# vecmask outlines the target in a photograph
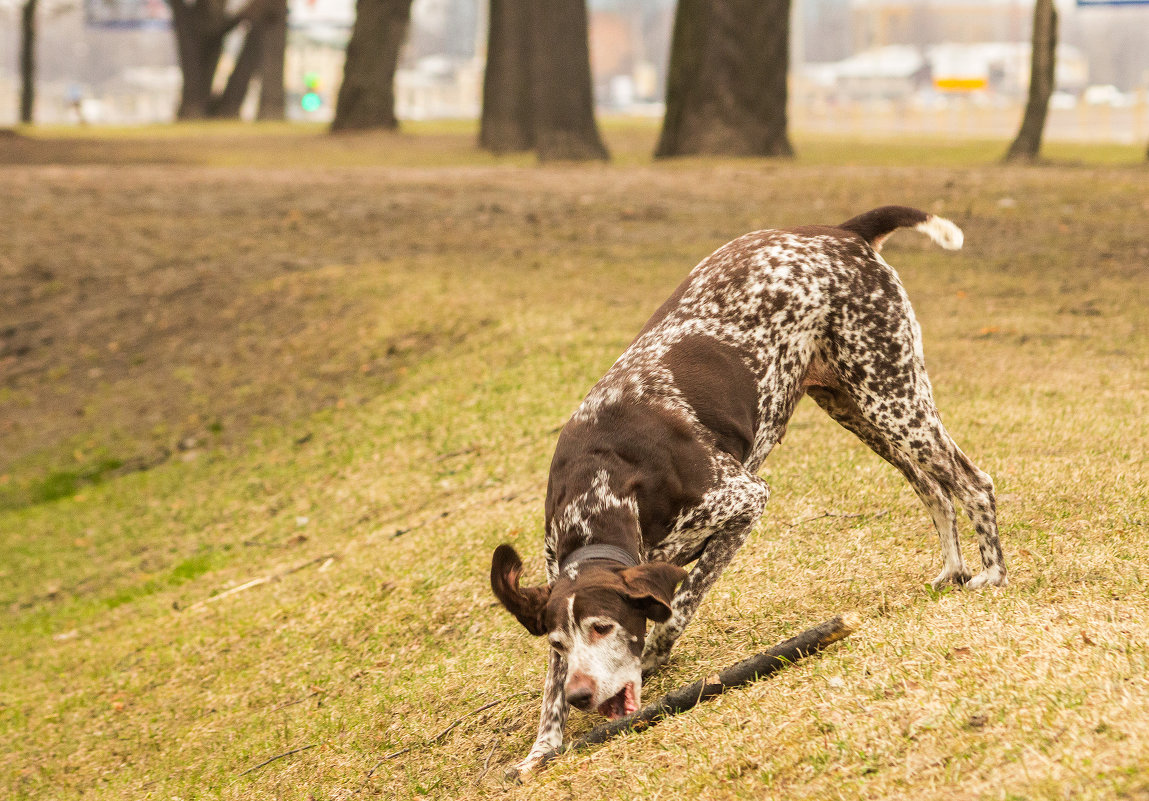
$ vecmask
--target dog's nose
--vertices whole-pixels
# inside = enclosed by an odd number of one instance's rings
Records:
[[[570,704],[575,707],[584,710],[588,708],[591,702],[593,695],[592,689],[587,688],[581,688],[567,692],[567,699]]]
[[[595,689],[594,681],[590,677],[579,673],[572,675],[566,684],[565,692],[568,703],[577,708],[585,710],[591,703]]]

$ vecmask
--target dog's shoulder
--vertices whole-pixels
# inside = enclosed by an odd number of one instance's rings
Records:
[[[597,406],[592,414],[577,414],[565,425],[559,437],[549,472],[545,511],[548,536],[556,541],[569,534],[577,537],[577,532],[567,532],[567,523],[578,524],[592,516],[599,515],[615,505],[610,499],[634,499],[643,540],[647,546],[662,539],[682,510],[697,504],[712,483],[712,453],[698,437],[696,425],[678,409],[632,397],[620,397]]]

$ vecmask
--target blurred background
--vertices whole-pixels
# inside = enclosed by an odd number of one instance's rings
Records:
[[[789,100],[791,126],[804,131],[939,132],[1001,137],[1013,134],[1029,83],[1033,4],[1022,0],[794,0],[791,18]],[[180,102],[181,75],[169,4],[159,0],[0,0],[0,125],[17,123],[20,105],[20,49],[22,16],[32,3],[36,27],[37,92],[34,119],[41,124],[138,124],[171,121]],[[1055,85],[1045,131],[1047,139],[1133,143],[1149,139],[1149,4],[1108,5],[1058,2],[1060,25]],[[487,36],[486,0],[414,0],[394,84],[396,116],[401,120],[474,119],[480,114]],[[589,0],[589,40],[595,104],[600,113],[660,117],[663,112],[676,3],[671,0]],[[285,116],[290,120],[328,122],[333,118],[355,11],[354,0],[289,0],[284,67]],[[225,80],[242,52],[243,31],[238,27],[226,38],[216,82]],[[257,113],[257,92],[248,92],[239,116],[253,119]]]

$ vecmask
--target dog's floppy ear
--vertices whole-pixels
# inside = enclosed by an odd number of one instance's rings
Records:
[[[550,593],[550,586],[523,588],[519,587],[519,580],[523,567],[520,557],[511,545],[503,544],[497,547],[493,555],[491,571],[491,583],[494,594],[498,599],[519,621],[532,635],[539,636],[545,633],[543,615]]]
[[[671,603],[676,587],[688,574],[685,570],[668,562],[654,561],[623,570],[619,574],[626,587],[627,601],[642,611],[647,618],[656,622],[665,622],[671,615]]]

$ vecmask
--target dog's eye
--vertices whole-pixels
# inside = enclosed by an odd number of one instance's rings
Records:
[[[565,649],[564,645],[560,641],[551,639],[549,642],[552,648],[559,653],[564,653]]]
[[[600,622],[593,624],[592,628],[595,634],[601,636],[605,636],[611,633],[614,629],[614,624],[606,622]]]

